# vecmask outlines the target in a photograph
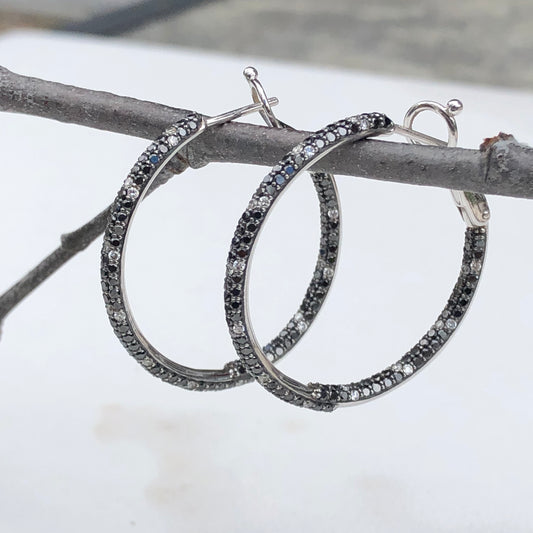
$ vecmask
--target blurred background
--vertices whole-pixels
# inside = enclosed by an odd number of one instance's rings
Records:
[[[433,79],[442,79],[519,88],[533,88],[533,70],[531,66],[533,47],[533,2],[526,0],[402,0],[375,0],[371,1],[341,0],[248,1],[238,0],[146,0],[141,2],[126,0],[0,0],[0,31],[24,27],[49,29],[54,28],[147,41],[288,60]]]

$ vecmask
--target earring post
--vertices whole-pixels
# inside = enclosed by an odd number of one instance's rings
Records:
[[[207,118],[205,121],[207,127],[218,125],[234,120],[243,116],[257,112],[263,110],[263,103],[254,103],[222,114],[217,116]],[[272,106],[278,104],[279,102],[278,98],[274,97],[268,99],[268,103]]]
[[[396,133],[404,137],[421,143],[430,145],[435,146],[442,146],[444,147],[448,145],[446,141],[436,138],[415,130],[401,126],[397,124],[394,124],[393,133]]]

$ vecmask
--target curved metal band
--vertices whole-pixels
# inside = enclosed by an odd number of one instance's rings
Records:
[[[146,149],[131,170],[117,196],[105,231],[101,264],[101,276],[104,299],[110,321],[115,333],[128,352],[147,370],[164,381],[185,388],[197,390],[219,390],[246,383],[252,379],[245,371],[242,364],[238,359],[217,370],[191,368],[178,364],[162,354],[145,338],[135,320],[127,299],[124,276],[127,239],[135,213],[150,187],[167,163],[192,140],[206,129],[206,122],[201,115],[193,114],[169,128]],[[285,355],[300,339],[317,314],[329,290],[331,279],[326,283],[318,276],[324,262],[328,262],[332,277],[336,265],[340,234],[340,217],[337,191],[332,175],[314,172],[312,179],[320,201],[321,223],[321,236],[320,253],[315,272],[301,306],[282,331],[263,349],[271,361],[275,361]],[[228,273],[235,281],[242,275],[242,265],[238,258],[229,266]],[[250,203],[250,209],[255,213],[265,209],[264,200],[260,198]],[[253,225],[255,218],[248,222],[249,228]],[[233,333],[239,332],[238,328],[234,328]]]
[[[229,263],[237,257],[244,262],[242,279],[235,281],[228,275],[225,281],[226,315],[227,322],[232,332],[237,324],[241,334],[233,335],[235,348],[245,367],[266,389],[281,399],[295,405],[323,411],[331,411],[338,405],[355,403],[374,398],[404,382],[429,362],[444,346],[463,318],[475,291],[483,264],[486,242],[486,231],[484,227],[467,228],[460,277],[443,311],[432,326],[413,348],[394,364],[369,378],[347,384],[333,385],[301,383],[284,374],[272,365],[259,346],[251,324],[248,309],[248,270],[257,238],[271,208],[287,187],[300,173],[340,145],[349,141],[357,141],[366,137],[386,133],[393,128],[392,122],[385,115],[374,113],[360,115],[336,122],[317,132],[295,148],[273,169],[254,194],[252,199],[265,198],[269,206],[256,220],[254,232],[246,230],[246,225],[253,213],[248,208],[239,221],[229,253]]]

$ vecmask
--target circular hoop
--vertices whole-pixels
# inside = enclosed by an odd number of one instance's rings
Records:
[[[382,371],[360,381],[337,385],[315,384],[305,385],[284,374],[272,365],[259,346],[251,324],[248,309],[248,269],[256,240],[271,208],[290,183],[302,172],[341,144],[388,132],[393,126],[389,118],[382,114],[373,113],[359,115],[334,123],[315,133],[293,149],[269,174],[253,195],[253,200],[266,197],[268,206],[256,220],[254,231],[247,230],[246,225],[252,214],[249,207],[239,221],[229,253],[229,265],[237,257],[244,262],[241,280],[235,281],[228,274],[225,281],[226,319],[233,336],[234,346],[245,368],[268,391],[287,402],[316,410],[331,411],[339,404],[351,404],[374,398],[404,382],[429,362],[444,346],[463,318],[475,291],[483,264],[486,242],[486,229],[482,227],[469,227],[466,231],[462,266],[458,281],[443,311],[432,326],[413,348],[394,364]],[[242,332],[235,335],[235,328]]]
[[[161,354],[143,335],[134,318],[127,299],[124,277],[124,258],[128,235],[136,210],[161,171],[180,150],[208,127],[205,120],[200,114],[193,114],[170,127],[145,150],[131,170],[115,200],[104,236],[101,264],[101,277],[104,299],[110,321],[115,333],[128,352],[147,370],[164,381],[190,390],[220,390],[249,382],[252,378],[246,372],[240,360],[229,362],[220,370],[195,369],[178,364]],[[340,235],[340,209],[336,187],[333,176],[323,173],[310,173],[319,198],[321,218],[321,231],[320,252],[313,276],[301,305],[297,312],[277,336],[263,349],[270,361],[275,361],[284,356],[301,338],[318,313],[328,292],[336,266]],[[249,206],[252,216],[247,226],[253,228],[255,213],[261,213],[267,206],[266,197],[254,199]],[[228,274],[234,282],[240,278],[244,262],[237,256],[228,269]],[[327,263],[331,276],[326,280],[322,277],[323,267]],[[239,331],[236,326],[232,331],[236,335]]]

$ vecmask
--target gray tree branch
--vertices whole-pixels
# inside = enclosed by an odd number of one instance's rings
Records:
[[[333,154],[321,160],[319,170],[342,174],[417,185],[422,185],[524,198],[533,198],[533,149],[516,141],[512,136],[500,134],[484,142],[478,150],[421,146],[376,140],[371,140],[341,147]],[[171,123],[183,118],[190,111],[103,92],[90,90],[19,75],[0,66],[0,111],[21,113],[149,139],[153,139]],[[228,123],[208,131],[189,145],[187,151],[175,160],[162,180],[168,180],[172,172],[179,173],[189,166],[197,168],[211,162],[230,162],[272,166],[286,153],[305,138],[310,132],[277,129],[238,123]],[[82,227],[62,237],[60,246],[31,271],[0,297],[0,325],[7,314],[26,296],[76,254],[84,249],[104,231],[108,212],[108,208]]]

